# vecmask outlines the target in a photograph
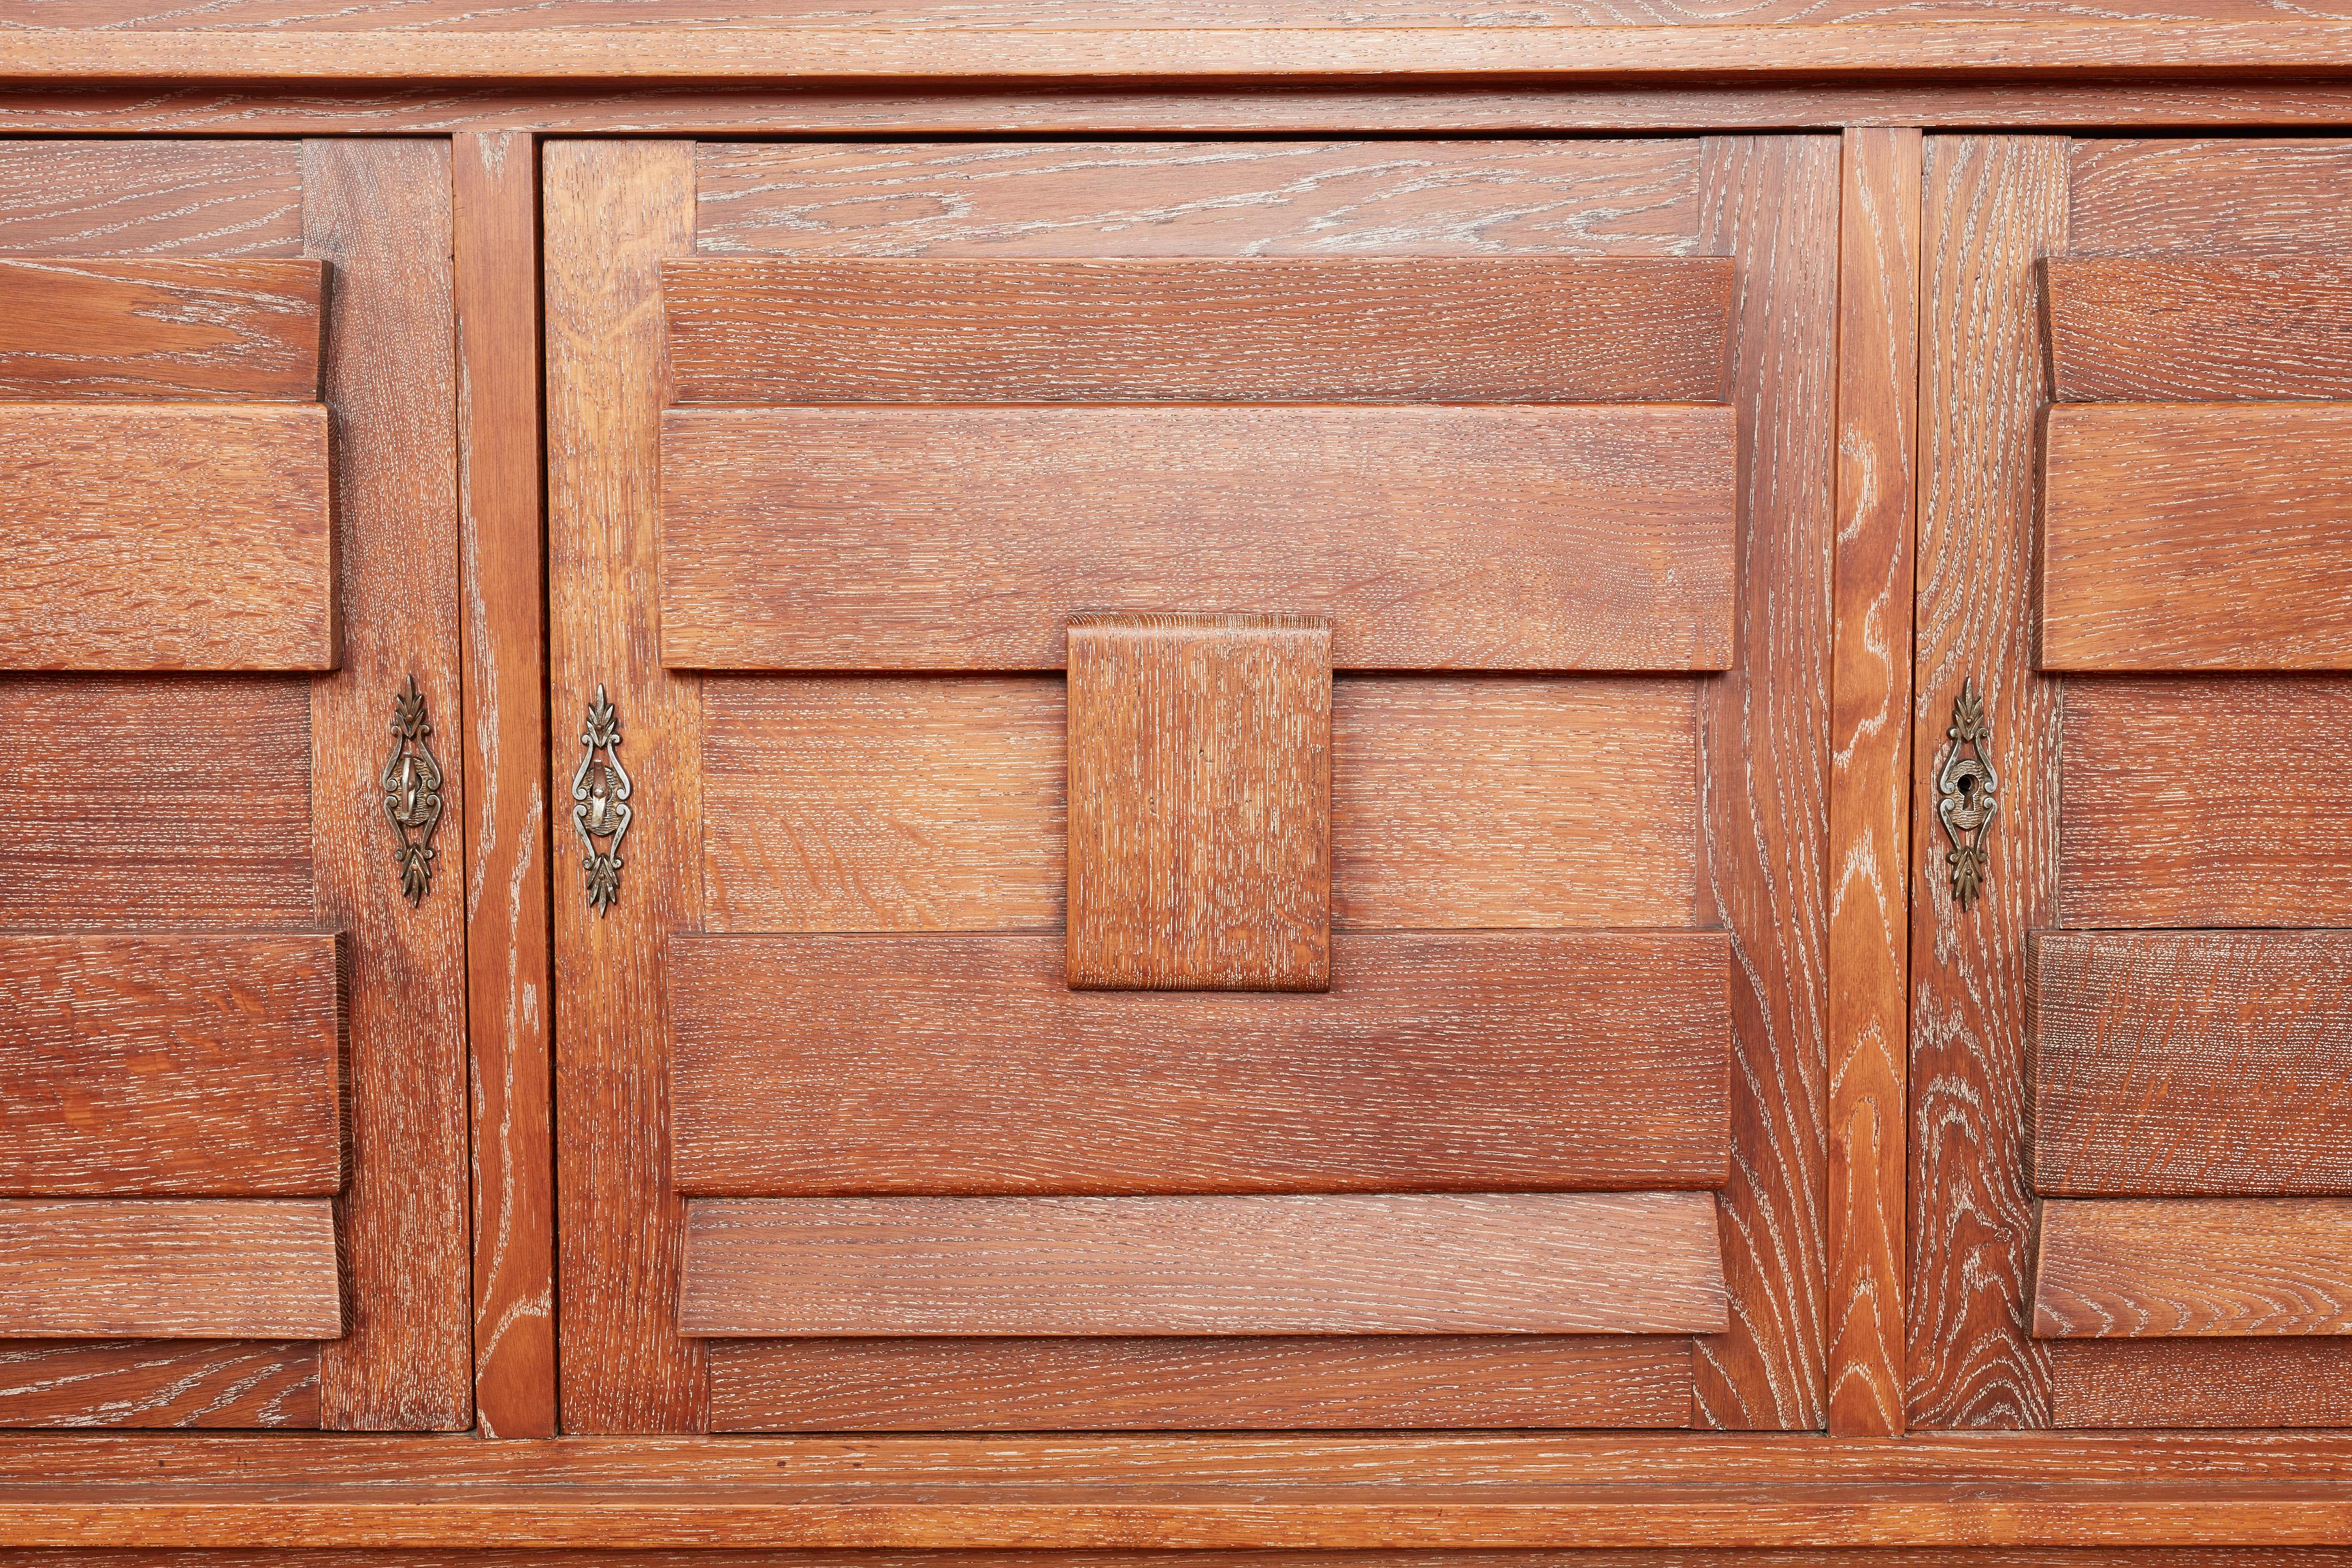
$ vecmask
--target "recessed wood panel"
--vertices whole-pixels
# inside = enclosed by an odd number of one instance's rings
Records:
[[[1720,1331],[1726,1319],[1714,1198],[1708,1193],[1366,1196],[696,1199],[688,1205],[680,1331],[697,1336],[1350,1334],[1441,1333],[1662,1333]]]
[[[741,1340],[711,1344],[712,1431],[967,1431],[1105,1430],[1201,1427],[1234,1429],[1681,1427],[1691,1422],[1692,1347],[1687,1338],[1663,1336],[1386,1336],[1352,1340],[1299,1336],[1265,1338]]]
[[[181,254],[194,257],[299,257],[303,254],[301,142],[295,139],[135,138],[117,135],[100,139],[73,140],[26,137],[0,146],[0,252],[72,257]]]
[[[2063,402],[2216,401],[2237,399],[2340,399],[2352,397],[2352,268],[2332,257],[2053,258],[2044,263],[2054,397]]]
[[[1062,942],[1054,937],[673,936],[672,1144],[677,1184],[687,1194],[1064,1194],[1710,1188],[1726,1179],[1730,944],[1720,932],[1368,934],[1336,939],[1328,994],[1073,992],[1064,984]]]
[[[71,1428],[313,1428],[319,1425],[319,1349],[313,1342],[100,1341],[86,1342],[0,1342],[0,1426]]]
[[[1735,495],[1735,416],[1723,407],[1643,405],[1535,407],[780,408],[669,410],[660,451],[662,653],[672,667],[762,669],[1053,669],[1064,665],[1064,627],[1073,613],[1178,609],[1318,615],[1331,619],[1336,668],[1718,669],[1730,658]]]
[[[0,1339],[333,1339],[342,1331],[333,1205],[323,1200],[201,1199],[193,1200],[14,1199],[0,1202]]]
[[[236,400],[310,400],[319,395],[323,266],[310,260],[188,260],[120,258],[0,262],[0,397],[36,399],[125,398]]]
[[[327,410],[318,405],[0,404],[0,528],[12,542],[0,557],[0,668],[63,670],[323,670],[337,662],[337,595],[330,512]]]
[[[2039,1194],[2065,1196],[2352,1194],[2352,931],[2262,932],[2211,931],[2043,934],[2035,937],[2034,1187]]]
[[[1055,930],[1065,919],[1065,722],[1062,682],[1045,677],[816,678],[714,679],[704,686],[703,797],[707,927],[719,931]],[[1625,678],[1338,678],[1332,692],[1333,918],[1341,928],[1689,926],[1696,918],[1696,691],[1690,681]]]
[[[2043,668],[2084,671],[2352,669],[2352,405],[2053,406],[2047,416],[2041,645]]]
[[[2340,256],[2352,238],[2352,209],[2344,199],[2352,184],[2352,144],[2339,138],[2208,137],[2078,140],[2067,146],[2071,189],[2063,250],[2080,255],[2230,252]]]
[[[2052,1200],[2042,1205],[2034,1286],[2034,1333],[2042,1338],[2133,1338],[2331,1335],[2352,1333],[2352,1200],[2329,1198]]]
[[[38,783],[14,790],[0,822],[0,924],[20,928],[297,927],[313,924],[310,696],[306,681],[287,679],[203,676],[158,679],[0,675],[0,778]]]
[[[1318,991],[1329,977],[1330,629],[1327,622],[1292,616],[1078,616],[1068,626],[1068,905],[1066,979],[1072,987]]]
[[[669,262],[662,276],[676,400],[683,403],[1549,402],[1720,401],[1725,394],[1734,268],[1727,258],[1562,260],[1518,258],[1383,259],[1288,258],[984,261],[954,259],[698,260]]]
[[[2352,792],[2346,789],[2345,758],[2352,752],[2352,680],[2325,678],[2075,680],[2065,687],[2059,838],[2061,923],[2072,927],[2313,926],[2352,923]]]
[[[0,935],[0,972],[8,975],[8,1013],[0,1032],[0,1194],[174,1194],[327,1195],[341,1187],[341,1069],[342,1019],[338,938],[332,934]]]
[[[2258,1341],[2210,1339],[2062,1341],[2049,1342],[2053,1425],[2061,1428],[2260,1428],[2352,1426],[2352,1340],[2320,1338]]]

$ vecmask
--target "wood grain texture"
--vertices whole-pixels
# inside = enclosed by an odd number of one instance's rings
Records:
[[[1700,695],[1704,850],[1699,919],[1734,935],[1732,1169],[1722,1200],[1730,1331],[1699,1342],[1697,1398],[1702,1426],[1816,1428],[1826,1419],[1827,1234],[1819,1199],[1827,1184],[1827,837],[1833,553],[1839,153],[1835,138],[1706,141],[1705,145],[1707,248],[1733,255],[1741,282],[1735,320],[1734,384],[1739,435],[1740,569],[1734,667]]]
[[[1681,1427],[1690,1421],[1692,1351],[1686,1338],[1665,1336],[1390,1336],[1353,1341],[1297,1336],[1263,1338],[723,1341],[711,1345],[711,1428],[717,1432],[1116,1430],[1213,1426],[1234,1429]]]
[[[1331,992],[1322,995],[1107,994],[1069,991],[1055,937],[672,937],[677,1184],[694,1194],[1282,1192],[1716,1187],[1726,1177],[1726,1011],[1731,953],[1721,933],[1455,933],[1337,938]]]
[[[2045,261],[2045,294],[2054,397],[2063,402],[2199,401],[2352,397],[2352,269],[2327,257],[2254,258],[2053,258]]]
[[[1513,1195],[699,1199],[689,1203],[678,1325],[684,1334],[724,1336],[1530,1333],[1663,1333],[1720,1331],[1725,1311],[1713,1198],[1689,1193]]]
[[[755,669],[1049,669],[1062,667],[1065,623],[1076,612],[1182,609],[1318,615],[1332,620],[1335,667],[1688,670],[1723,668],[1732,638],[1734,416],[1695,405],[1558,407],[762,408],[670,410],[661,436],[661,650],[670,667]]]
[[[341,1110],[342,1003],[337,935],[39,935],[0,932],[0,971],[8,976],[9,1005],[0,1043],[0,1193],[8,1195],[333,1195],[342,1185]]]
[[[2042,1205],[2034,1282],[2034,1333],[2042,1338],[2135,1338],[2352,1334],[2352,1200],[2324,1198],[2052,1200]]]
[[[2352,923],[2352,797],[2343,787],[2343,759],[2352,733],[2352,681],[2340,677],[2077,680],[2069,685],[2063,752],[2064,797],[2058,835],[2060,924],[2071,927],[2311,926]],[[2218,765],[2182,766],[2179,744]]]
[[[2046,1359],[2027,1331],[2032,1202],[2027,1171],[2028,931],[2051,923],[2055,879],[2058,692],[2032,672],[2032,602],[2037,417],[2046,397],[2035,272],[2040,256],[2066,247],[2066,142],[2026,136],[1930,138],[1923,231],[1919,506],[1912,791],[1909,1288],[1906,1310],[1909,1427],[2032,1428],[2049,1424]],[[1954,699],[1965,679],[1985,695],[2002,798],[1985,892],[1964,911],[1952,901],[1946,834],[1935,815],[1934,772],[1943,762]]]
[[[1732,269],[1725,259],[1369,259],[1302,258],[972,262],[950,259],[689,260],[665,268],[663,289],[680,403],[1438,402],[1501,403],[1720,401],[1724,396]]]
[[[2043,668],[2084,671],[2352,669],[2352,525],[2342,501],[2352,462],[2352,406],[2195,405],[2053,407],[2047,415],[2041,644]]]
[[[1904,1429],[1903,1265],[1906,1255],[1907,992],[1912,565],[1915,516],[1922,140],[1915,131],[1847,131],[1843,142],[1840,254],[1837,514],[1830,810],[1828,1231],[1830,1327],[1827,1425],[1837,1435],[1896,1435]]]
[[[1044,677],[728,678],[707,688],[704,720],[706,925],[712,931],[1055,930],[1064,922],[1066,718],[1062,682]],[[1686,927],[1695,921],[1697,786],[1695,685],[1635,678],[1341,678],[1332,688],[1333,912],[1340,927]]]
[[[303,254],[302,180],[299,143],[281,140],[143,141],[125,138],[23,141],[0,148],[0,253],[82,258],[156,255],[298,258]]]
[[[326,1201],[270,1199],[148,1200],[0,1200],[0,1339],[334,1339],[344,1329],[336,1263],[337,1235],[332,1205]]]
[[[2081,140],[2072,143],[2069,159],[2070,226],[2064,241],[2051,251],[2074,256],[2195,254],[2273,255],[2325,261],[2352,237],[2352,217],[2342,199],[2352,173],[2352,145],[2335,138],[2215,138],[2192,136],[2158,139]]]
[[[309,701],[303,687],[284,679],[204,676],[174,678],[0,676],[0,777],[40,780],[40,788],[17,791],[0,818],[0,925],[44,930],[178,927],[280,928],[311,924]],[[199,725],[237,737],[235,766],[186,767],[191,732]],[[153,810],[157,780],[172,780],[183,809]]]
[[[61,1427],[315,1428],[318,1424],[318,1347],[315,1342],[104,1341],[79,1342],[0,1341],[0,1425],[16,1428]]]
[[[577,872],[555,884],[554,969],[568,988],[556,1040],[557,1162],[561,1419],[566,1432],[688,1432],[703,1426],[709,1394],[701,1346],[677,1335],[675,1313],[685,1211],[671,1189],[666,1055],[669,999],[664,946],[671,931],[700,927],[699,683],[665,671],[656,660],[656,604],[644,589],[656,571],[656,439],[669,382],[658,304],[660,262],[694,247],[693,151],[684,143],[551,142],[542,151],[551,692],[556,731],[554,800],[568,801],[583,712],[601,684],[616,705],[627,766],[640,787],[618,902],[600,918],[586,908]],[[577,866],[577,834],[563,840],[566,866]]]
[[[1327,990],[1330,973],[1330,625],[1307,616],[1165,615],[1073,616],[1067,630],[1068,886],[1066,977],[1071,988],[1278,991]]]
[[[547,1437],[556,1431],[550,942],[550,835],[544,674],[546,647],[539,412],[538,192],[536,149],[530,137],[499,133],[453,140],[454,304],[457,333],[464,740],[468,781],[463,821],[472,1147],[473,1339],[477,1425],[486,1436]]]
[[[2352,1114],[2352,932],[2154,931],[2132,933],[2039,933],[2034,940],[2036,1046],[2033,1118],[2035,1192],[2054,1197],[2352,1194],[2352,1152],[2343,1134]]]
[[[317,670],[333,668],[338,659],[335,542],[330,525],[328,416],[318,406],[0,403],[0,523],[12,545],[0,558],[0,667],[20,669]]]
[[[99,398],[309,401],[318,396],[323,270],[318,263],[292,260],[66,259],[0,263],[0,396],[42,400]]]
[[[2341,1427],[2352,1425],[2352,1344],[2339,1339],[2279,1340],[2178,1339],[2155,1341],[2101,1340],[2058,1342],[2050,1346],[2053,1426],[2063,1428],[2216,1428]]]
[[[435,889],[415,908],[403,897],[377,784],[387,754],[393,696],[415,679],[436,725],[448,822],[464,821],[466,757],[450,727],[461,718],[450,162],[446,142],[386,139],[304,143],[304,218],[308,249],[332,268],[325,394],[334,416],[345,642],[341,668],[311,687],[313,833],[317,921],[350,932],[350,1174],[338,1211],[352,1308],[344,1336],[321,1351],[321,1424],[332,1429],[461,1429],[472,1426],[464,879],[445,850]]]

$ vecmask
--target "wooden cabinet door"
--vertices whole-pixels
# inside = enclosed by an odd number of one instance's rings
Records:
[[[550,143],[544,163],[552,689],[556,721],[579,727],[554,775],[578,871],[556,890],[563,1421],[571,1431],[1815,1426],[1822,1414],[1822,895],[1836,142],[1794,138],[1630,142],[824,144]]]
[[[1932,1426],[2245,1426],[2352,1425],[2352,814],[2343,777],[2352,745],[2352,278],[2341,260],[2352,196],[2352,145],[2336,142],[1950,138],[1929,147],[1918,700],[1920,879],[1915,906],[1914,1421]],[[1981,894],[1965,893],[1983,846]]]
[[[448,155],[439,142],[0,142],[0,1425],[460,1428],[471,1422],[467,1224]]]

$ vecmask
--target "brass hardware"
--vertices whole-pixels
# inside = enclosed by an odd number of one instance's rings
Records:
[[[1998,777],[1990,755],[1990,726],[1985,718],[1984,702],[1967,680],[1955,701],[1952,724],[1947,732],[1953,742],[1937,774],[1937,814],[1954,846],[1948,854],[1951,889],[1956,902],[1964,910],[1982,890],[1988,869],[1986,840],[1998,808]]]
[[[426,740],[433,732],[425,698],[412,674],[405,692],[395,693],[392,729],[396,743],[380,776],[383,811],[396,836],[402,893],[413,906],[419,905],[428,890],[436,852],[432,843],[443,813],[443,773]]]
[[[601,917],[617,899],[622,868],[621,845],[632,820],[631,782],[616,753],[622,740],[615,710],[601,683],[588,710],[581,743],[586,750],[573,778],[574,820],[586,848],[583,862],[587,902]]]

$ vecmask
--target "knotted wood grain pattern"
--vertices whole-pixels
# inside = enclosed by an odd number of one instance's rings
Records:
[[[2064,402],[2183,401],[2352,398],[2352,268],[2326,256],[2263,258],[2053,258],[2043,263],[2054,397]]]
[[[2058,696],[2033,670],[2032,605],[2038,416],[2045,397],[2036,269],[2039,258],[2066,245],[2066,144],[2062,138],[1929,138],[1923,242],[1920,502],[1913,733],[1910,1284],[1906,1310],[1911,1427],[2035,1427],[2048,1425],[2047,1363],[2028,1334],[2030,1204],[2027,1169],[2028,931],[2051,923],[2056,857]],[[1985,696],[2001,797],[1986,890],[1963,911],[1952,901],[1946,833],[1935,815],[1934,773],[1945,756],[1953,700],[1966,680]]]
[[[338,662],[336,549],[330,524],[328,416],[320,406],[0,403],[0,527],[11,542],[0,558],[0,668],[25,669],[324,670]]]
[[[342,1184],[341,1110],[342,1001],[337,935],[45,935],[0,932],[0,972],[8,977],[7,1026],[0,1032],[0,1194],[10,1195],[332,1195]]]
[[[1075,613],[1185,609],[1318,615],[1332,621],[1334,666],[1357,668],[1715,669],[1729,658],[1733,599],[1735,428],[1731,411],[1700,405],[1545,407],[679,408],[663,416],[661,448],[661,654],[672,668],[766,669],[1049,669],[1062,667],[1066,620]]]
[[[1068,893],[1066,979],[1072,988],[1318,991],[1328,987],[1330,964],[1330,625],[1318,619],[1276,616],[1077,616],[1068,625]]]
[[[672,937],[676,1184],[692,1194],[1200,1193],[1716,1187],[1725,1180],[1728,943],[1720,932],[1368,934],[1336,938],[1331,992],[1324,995],[1075,993],[1063,984],[1061,942],[1052,937]]]
[[[89,258],[132,255],[299,257],[303,254],[301,151],[294,140],[142,140],[116,137],[103,140],[28,139],[0,148],[0,252]]]
[[[323,269],[316,261],[130,259],[0,262],[0,396],[37,399],[117,398],[308,401],[318,396]]]
[[[2339,1427],[2352,1426],[2352,1341],[2338,1337],[2260,1341],[2213,1339],[2062,1341],[2050,1343],[2053,1426],[2063,1428],[2234,1428]]]
[[[333,1205],[320,1200],[226,1199],[190,1200],[0,1199],[0,1339],[333,1339],[343,1331]]]
[[[2084,256],[2183,253],[2265,254],[2322,262],[2340,254],[2352,237],[2352,214],[2343,198],[2352,176],[2352,148],[2339,139],[2262,137],[2217,138],[2185,136],[2175,139],[2084,140],[2073,142],[2070,153],[2070,230],[2052,252]]]
[[[1120,1430],[1207,1426],[1237,1429],[1649,1427],[1685,1426],[1691,1412],[1691,1346],[1686,1337],[1528,1335],[1231,1338],[723,1341],[710,1346],[714,1432]]]
[[[1732,268],[1724,259],[1401,259],[1298,258],[977,261],[921,258],[672,262],[664,271],[664,296],[680,403],[1490,402],[1494,403],[1717,401],[1724,397]]]
[[[1688,927],[1695,920],[1698,805],[1695,682],[1608,677],[1339,677],[1332,692],[1332,914],[1340,928]],[[877,677],[730,678],[705,693],[703,752],[707,929],[721,931],[1055,930],[1064,923],[1066,715],[1062,681],[1042,677]]]
[[[1830,815],[1832,879],[1829,932],[1829,1429],[1838,1435],[1892,1435],[1904,1429],[1902,1301],[1907,1165],[1906,1138],[1909,740],[1922,141],[1916,132],[1849,130],[1843,137],[1840,243],[1839,448]]]
[[[0,1341],[0,1422],[11,1427],[315,1428],[318,1425],[318,1345],[303,1342],[103,1341],[80,1342]]]
[[[305,684],[280,678],[194,676],[174,678],[0,676],[0,778],[39,781],[39,788],[16,790],[0,820],[0,924],[31,929],[284,928],[312,924],[310,706]],[[207,732],[236,737],[234,765],[206,753],[202,739]]]
[[[2033,1116],[2035,1192],[2062,1196],[2352,1194],[2352,932],[2165,931],[2138,933],[2041,933],[2033,940],[2037,1041]]]
[[[2063,751],[2064,796],[2058,839],[2060,923],[2072,927],[2309,926],[2352,923],[2352,793],[2345,789],[2345,760],[2352,737],[2352,679],[2310,677],[2083,680],[2069,686]]]
[[[2123,1338],[2352,1334],[2352,1200],[2326,1198],[2051,1200],[2042,1205],[2034,1286],[2034,1333],[2044,1338]]]
[[[1687,1194],[1361,1196],[697,1199],[689,1204],[678,1325],[686,1335],[728,1336],[1527,1333],[1664,1333],[1721,1331],[1725,1310],[1713,1198]]]

